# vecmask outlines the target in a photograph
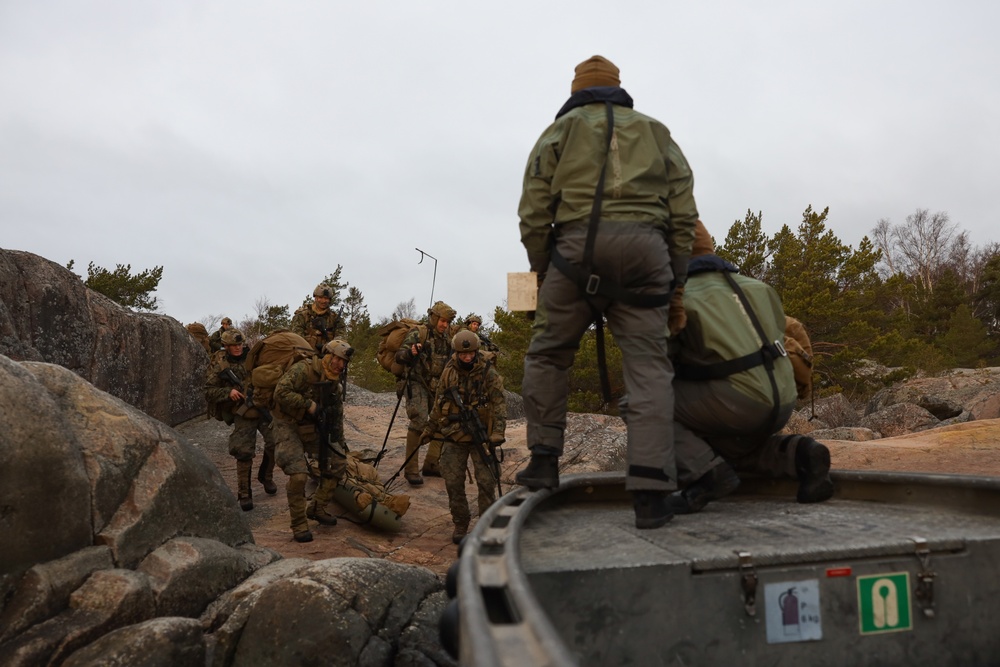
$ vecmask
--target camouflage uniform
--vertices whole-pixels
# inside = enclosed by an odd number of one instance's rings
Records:
[[[500,352],[500,348],[482,333],[482,320],[480,316],[476,315],[472,315],[465,320],[465,328],[472,330],[471,324],[474,322],[479,324],[479,328],[474,332],[480,340],[480,350],[488,352],[496,353]]]
[[[300,534],[309,531],[307,517],[315,518],[322,523],[335,523],[325,510],[337,482],[346,474],[346,448],[343,443],[343,402],[338,378],[329,378],[323,369],[323,357],[314,357],[294,363],[282,376],[275,387],[274,396],[275,407],[273,427],[275,431],[277,463],[289,477],[287,492],[293,533]],[[319,403],[320,391],[317,382],[331,382],[332,415],[330,441],[340,445],[328,453],[329,469],[321,472],[319,485],[307,510],[305,494],[305,484],[310,472],[306,455],[319,460],[320,446],[316,420],[307,412],[312,403]]]
[[[209,415],[235,427],[229,438],[229,453],[237,460],[238,496],[243,509],[252,509],[252,492],[250,486],[250,475],[256,451],[256,436],[259,431],[264,439],[264,454],[258,478],[270,495],[276,492],[272,479],[275,440],[266,417],[255,409],[247,407],[243,400],[231,401],[230,395],[233,388],[245,393],[249,374],[244,365],[248,349],[245,345],[239,358],[231,356],[225,347],[212,355],[206,374],[205,393]],[[230,369],[242,385],[236,388],[219,375]],[[240,333],[230,327],[226,334]]]
[[[417,451],[421,432],[425,429],[439,378],[452,353],[449,333],[438,334],[435,326],[441,316],[450,322],[455,317],[455,311],[442,302],[436,302],[429,311],[429,325],[419,325],[407,334],[396,355],[396,361],[405,366],[411,367],[405,389],[407,399],[406,408],[409,424],[407,436],[405,474],[408,481],[419,483],[421,469],[424,475],[439,475],[438,462],[441,451],[441,442],[436,440],[429,444],[423,467],[419,467]],[[422,348],[417,356],[413,357],[411,347],[421,343]]]
[[[311,344],[319,352],[327,342],[334,341],[339,315],[330,308],[321,313],[316,311],[314,305],[301,306],[294,314],[290,326],[291,331],[301,336]]]
[[[504,442],[506,419],[506,405],[503,389],[503,380],[492,364],[484,359],[482,354],[477,354],[471,369],[464,369],[455,356],[447,363],[438,384],[431,414],[424,432],[426,438],[434,435],[444,441],[440,461],[441,474],[445,481],[451,515],[458,536],[465,536],[470,522],[470,511],[465,489],[465,478],[468,461],[471,455],[478,492],[478,509],[480,517],[496,499],[497,484],[494,475],[500,475],[498,470],[490,471],[481,456],[472,450],[476,447],[481,447],[484,443],[475,443],[471,434],[465,431],[457,420],[460,411],[449,389],[456,386],[463,405],[478,414],[492,445]]]

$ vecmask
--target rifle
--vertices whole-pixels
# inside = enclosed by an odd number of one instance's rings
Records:
[[[462,429],[473,438],[473,447],[492,475],[497,485],[498,497],[503,495],[500,478],[499,462],[502,458],[502,449],[498,458],[495,450],[499,449],[499,446],[494,447],[490,445],[488,432],[477,411],[464,405],[457,386],[453,385],[447,389],[459,411],[458,415],[449,416],[449,419],[459,422]]]
[[[332,477],[329,455],[331,451],[342,458],[346,458],[341,442],[342,438],[341,425],[337,423],[335,408],[338,401],[334,401],[334,381],[322,381],[316,383],[317,406],[315,416],[319,446],[319,463],[321,475],[325,477]]]
[[[499,347],[494,344],[486,335],[481,334],[477,333],[482,343],[486,346],[487,351],[495,352],[499,352]]]
[[[254,405],[252,395],[252,386],[249,390],[245,390],[243,384],[230,367],[218,373],[218,377],[222,380],[245,394],[244,403],[235,410],[235,414],[243,417],[249,409],[257,408],[267,424],[272,421],[272,417],[268,409],[262,406],[258,406]]]

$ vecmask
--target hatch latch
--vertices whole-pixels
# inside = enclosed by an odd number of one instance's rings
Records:
[[[746,613],[752,617],[756,615],[756,597],[758,580],[752,560],[750,552],[744,551],[736,551],[739,558],[739,564],[741,579],[742,596]]]
[[[919,537],[911,538],[915,545],[915,553],[920,565],[916,578],[916,584],[914,593],[915,599],[923,614],[926,618],[931,619],[935,617],[934,588],[934,581],[936,577],[936,573],[930,569],[930,551],[926,539]]]

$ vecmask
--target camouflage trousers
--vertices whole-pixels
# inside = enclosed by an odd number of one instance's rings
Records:
[[[419,435],[428,424],[429,416],[434,396],[430,390],[418,382],[412,382],[403,389],[406,393],[406,412],[409,419],[408,430]],[[442,441],[434,440],[427,444],[426,454],[424,456],[424,468],[432,470],[439,468],[439,460],[441,453]],[[419,463],[419,453],[415,453],[415,443],[409,442],[405,453],[409,461],[405,467],[406,474],[417,474],[421,467]]]
[[[319,460],[319,442],[314,425],[308,422],[299,423],[277,418],[272,423],[275,440],[275,462],[287,476],[311,473],[306,455]],[[347,471],[346,458],[330,450],[328,459],[330,476],[335,480],[343,479]]]
[[[716,463],[710,460],[716,455],[721,456],[739,472],[752,472],[774,477],[797,478],[794,448],[787,447],[783,437],[769,434],[784,427],[794,407],[794,403],[781,407],[776,424],[771,424],[771,406],[754,400],[736,390],[724,379],[702,382],[680,381],[674,382],[675,402],[675,439],[677,447],[677,463],[682,485],[693,482]],[[706,445],[711,448],[707,453],[703,450]]]
[[[229,454],[239,461],[248,461],[254,458],[256,453],[257,433],[262,434],[264,441],[264,448],[273,458],[275,446],[274,432],[262,418],[247,418],[237,415],[233,415],[234,421],[234,428],[229,438]]]
[[[444,442],[439,462],[440,472],[445,482],[452,519],[455,526],[468,527],[471,519],[469,505],[465,489],[465,481],[468,462],[471,456],[478,493],[478,509],[480,517],[496,499],[496,482],[492,473],[478,454],[474,452],[472,444],[462,443]]]

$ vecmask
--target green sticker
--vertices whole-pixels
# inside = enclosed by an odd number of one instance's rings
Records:
[[[860,631],[862,635],[908,630],[912,629],[912,620],[910,599],[909,572],[904,572],[892,573],[858,577],[857,582],[860,622]]]

